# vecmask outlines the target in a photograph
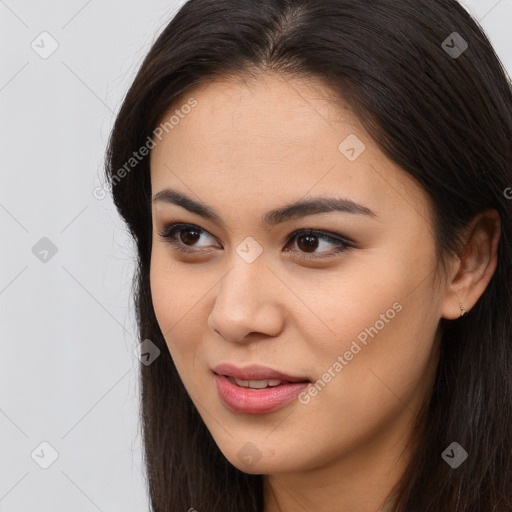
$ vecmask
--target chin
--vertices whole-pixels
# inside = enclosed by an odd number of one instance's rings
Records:
[[[231,464],[241,471],[248,474],[269,474],[286,473],[293,470],[292,469],[289,464],[274,460],[268,460],[264,457],[259,461],[255,463],[249,463],[249,464],[242,462],[236,457],[228,459]]]
[[[271,446],[267,446],[261,449],[257,448],[255,444],[248,442],[241,446],[231,447],[225,451],[222,450],[223,454],[231,464],[244,473],[253,474],[271,474],[286,473],[296,471],[301,468],[301,461],[297,461],[293,455],[298,451],[290,448],[289,452],[285,447]]]

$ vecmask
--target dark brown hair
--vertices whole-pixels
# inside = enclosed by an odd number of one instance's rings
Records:
[[[220,452],[183,386],[155,318],[150,292],[149,277],[152,236],[149,157],[141,158],[131,170],[125,166],[136,150],[146,144],[163,116],[181,95],[215,78],[271,71],[285,76],[313,77],[330,86],[351,108],[386,155],[412,176],[432,198],[435,238],[440,262],[460,250],[461,233],[476,214],[492,207],[500,214],[502,231],[498,249],[498,267],[486,290],[469,313],[456,321],[440,320],[440,356],[432,395],[418,419],[416,452],[400,483],[396,510],[402,512],[451,512],[512,511],[512,222],[511,215],[512,157],[512,91],[508,77],[482,29],[456,0],[190,0],[180,9],[152,46],[123,102],[111,134],[105,168],[116,205],[136,242],[138,263],[134,284],[140,340],[150,339],[161,349],[161,356],[148,366],[141,365],[141,415],[149,491],[154,512],[187,511],[191,506],[199,512],[259,512],[263,510],[262,476],[240,472]],[[454,470],[441,457],[442,452],[455,440],[469,453],[467,460]]]

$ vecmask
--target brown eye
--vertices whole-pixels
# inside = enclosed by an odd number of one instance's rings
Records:
[[[209,237],[213,239],[214,237],[198,226],[187,224],[172,224],[165,227],[159,234],[163,238],[175,248],[176,250],[188,253],[198,253],[200,250],[204,252],[205,249],[211,249],[211,245],[207,246],[195,245],[200,241],[202,237]]]
[[[295,240],[295,244],[297,248],[289,249],[284,248],[285,252],[294,252],[299,258],[316,260],[335,257],[355,247],[354,243],[338,235],[316,230],[308,230],[302,229],[296,231],[290,235],[288,245]],[[203,246],[198,244],[202,237],[214,239],[214,237],[202,228],[190,224],[176,223],[167,226],[158,234],[163,238],[179,252],[192,254],[211,253],[212,245]]]
[[[182,242],[186,245],[192,245],[197,242],[200,238],[200,231],[194,228],[187,228],[189,229],[180,230],[180,238]]]
[[[319,260],[325,258],[335,257],[355,247],[354,243],[337,235],[335,236],[325,232],[316,230],[306,230],[302,229],[296,231],[289,236],[290,243],[295,240],[295,246],[298,247],[286,251],[296,253],[299,258],[315,260]]]
[[[319,247],[318,237],[308,234],[306,235],[302,235],[297,238],[297,246],[305,252],[313,252]]]

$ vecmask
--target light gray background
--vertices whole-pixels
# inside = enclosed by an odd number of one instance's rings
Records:
[[[149,511],[142,462],[138,410],[138,361],[133,352],[137,343],[130,296],[133,247],[109,197],[98,199],[92,192],[100,186],[104,151],[115,113],[147,50],[183,1],[0,0],[0,163],[0,224],[2,231],[0,243],[0,512]],[[507,69],[512,74],[512,0],[474,0],[465,3],[483,25]],[[58,248],[56,254],[35,251],[31,249],[45,236]],[[32,41],[40,53],[50,50],[53,38],[59,46],[46,60],[31,47]],[[59,456],[46,470],[39,465],[51,462],[52,450],[41,442],[48,442]]]

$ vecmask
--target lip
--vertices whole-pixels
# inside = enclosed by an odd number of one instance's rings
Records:
[[[260,365],[251,365],[241,368],[229,363],[222,363],[213,368],[213,370],[216,374],[221,375],[234,377],[240,380],[256,380],[277,379],[290,382],[299,382],[309,380],[306,376],[301,377],[288,375],[267,367]]]
[[[224,405],[233,412],[241,414],[263,414],[277,411],[292,402],[311,383],[308,379],[285,374],[264,366],[254,365],[243,368],[239,368],[230,364],[222,364],[215,367],[213,371],[213,379],[220,398]],[[261,389],[243,388],[232,382],[228,377],[234,377],[241,380],[256,380],[277,379],[288,382],[278,386]]]

